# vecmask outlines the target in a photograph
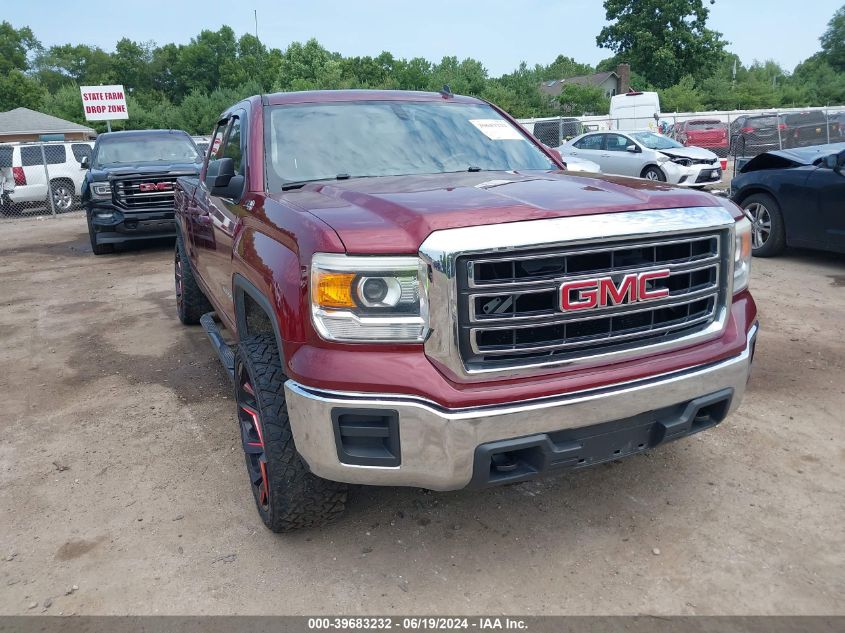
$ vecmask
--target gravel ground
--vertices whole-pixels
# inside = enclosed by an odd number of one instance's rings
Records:
[[[172,244],[164,243],[100,258],[91,254],[83,218],[78,214],[57,219],[0,221],[0,402],[4,403],[0,447],[0,613],[155,614],[454,613],[559,614],[843,614],[845,543],[843,495],[845,396],[845,257],[799,251],[774,260],[754,260],[753,283],[763,325],[749,392],[740,411],[716,429],[639,456],[589,470],[481,492],[432,493],[416,489],[356,488],[343,521],[321,530],[276,536],[262,526],[248,489],[227,379],[201,329],[180,326],[172,297]]]

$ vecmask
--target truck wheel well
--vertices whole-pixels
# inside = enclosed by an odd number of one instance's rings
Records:
[[[242,337],[264,333],[275,334],[272,322],[269,316],[261,305],[248,294],[244,293],[243,302],[244,320],[247,331],[241,334]]]
[[[56,184],[61,184],[68,185],[73,190],[76,188],[72,179],[65,177],[58,177],[50,180],[50,185],[52,186]]]

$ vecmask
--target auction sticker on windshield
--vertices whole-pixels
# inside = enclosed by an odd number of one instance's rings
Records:
[[[470,123],[478,129],[489,138],[493,140],[523,140],[524,137],[520,134],[518,130],[505,121],[500,119],[470,119]]]

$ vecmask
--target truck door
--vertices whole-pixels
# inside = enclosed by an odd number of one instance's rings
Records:
[[[246,127],[247,123],[245,110],[238,110],[218,127],[224,126],[220,142],[216,131],[213,141],[218,147],[212,146],[206,171],[199,185],[200,189],[197,193],[198,202],[194,222],[194,234],[192,238],[195,252],[197,270],[211,294],[210,300],[223,313],[218,315],[225,321],[228,327],[234,327],[234,310],[232,288],[232,251],[234,234],[241,218],[246,212],[240,205],[246,181]],[[225,187],[215,187],[215,181],[223,159],[231,159],[235,175]]]

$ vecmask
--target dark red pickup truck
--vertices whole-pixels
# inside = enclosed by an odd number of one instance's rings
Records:
[[[319,524],[343,511],[347,484],[401,485],[446,490],[518,482],[552,470],[577,469],[636,453],[718,424],[740,403],[749,374],[757,329],[755,304],[748,290],[751,224],[731,201],[633,178],[569,176],[563,163],[500,109],[477,99],[437,93],[341,91],[258,95],[233,106],[221,116],[199,179],[182,178],[177,185],[176,297],[181,321],[203,324],[233,378],[246,465],[259,512],[269,528],[282,531]]]

